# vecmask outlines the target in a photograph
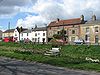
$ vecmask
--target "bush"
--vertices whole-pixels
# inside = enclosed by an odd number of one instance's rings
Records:
[[[53,48],[54,47],[58,47],[63,45],[63,42],[56,41],[58,40],[56,39],[51,39],[50,42]]]

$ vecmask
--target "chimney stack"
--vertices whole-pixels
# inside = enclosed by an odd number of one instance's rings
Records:
[[[60,20],[58,17],[56,22],[57,24]]]
[[[84,15],[82,15],[80,17],[82,22],[83,20],[84,22]]]
[[[92,17],[92,21],[96,21],[96,15],[93,15]]]

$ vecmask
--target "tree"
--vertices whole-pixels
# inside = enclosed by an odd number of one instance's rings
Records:
[[[20,34],[23,30],[23,28],[21,26],[20,28],[18,27],[16,28],[19,33],[19,42],[20,40]]]
[[[56,39],[62,39],[64,42],[66,37],[68,37],[64,34],[66,34],[66,30],[65,32],[64,28],[58,33],[60,34],[55,34],[52,36]]]
[[[53,38],[50,42],[51,42],[53,46],[57,46],[64,45],[65,41],[65,38],[68,37],[64,34],[66,34],[66,30],[65,32],[64,28],[58,33],[60,34],[55,34],[54,33]]]
[[[55,34],[52,36],[56,39],[61,39],[61,35],[59,34]]]

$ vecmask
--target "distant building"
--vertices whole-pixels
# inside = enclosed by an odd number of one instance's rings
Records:
[[[26,31],[24,30],[28,30],[26,28],[22,28],[22,31],[21,29],[20,34],[17,28],[14,30],[14,35],[13,33],[14,38],[16,41],[20,41],[21,39],[21,32]]]
[[[64,41],[66,41],[70,43],[74,41],[75,40],[79,39],[80,37],[80,24],[84,24],[84,17],[82,14],[80,18],[69,19],[67,20],[62,20],[58,19],[55,21],[51,22],[48,26],[47,30],[48,38],[48,42],[52,39],[54,34],[59,34],[59,33],[63,28],[65,30],[64,33],[67,37],[64,37]]]
[[[32,32],[32,41],[38,43],[46,43],[47,41],[47,31],[46,27],[41,27],[37,28],[37,27],[33,29]]]
[[[25,42],[25,40],[32,41],[32,30],[30,29],[26,30],[25,30],[20,33],[20,40],[24,40]]]
[[[2,35],[2,38],[7,37],[13,37],[14,31],[16,29],[9,29],[5,31],[4,31]]]
[[[100,20],[97,20],[95,15],[93,15],[92,18],[92,20],[88,21],[84,24],[81,25],[81,30],[80,28],[81,32],[80,33],[82,34],[80,34],[82,39],[83,39],[85,43],[100,43]]]

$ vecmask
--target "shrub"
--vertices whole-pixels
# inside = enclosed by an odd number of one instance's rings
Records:
[[[50,40],[50,42],[52,45],[52,47],[58,47],[63,45],[63,42],[59,42],[58,40],[53,38],[53,39]]]

